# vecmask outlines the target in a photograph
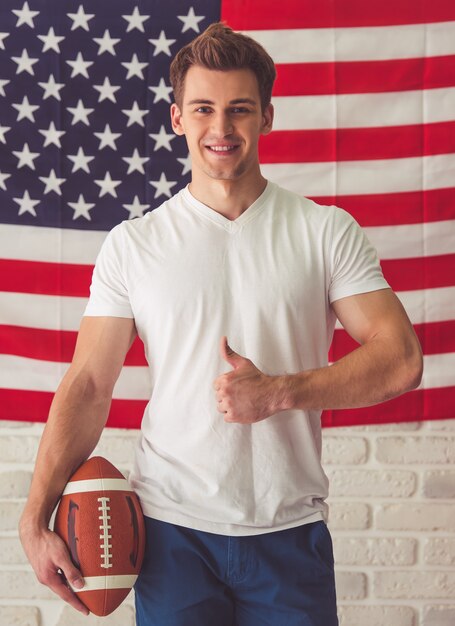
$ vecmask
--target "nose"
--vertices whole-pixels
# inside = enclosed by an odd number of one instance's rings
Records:
[[[232,133],[233,131],[233,126],[232,121],[228,113],[224,112],[219,112],[213,115],[211,120],[212,132],[217,136],[223,137]]]

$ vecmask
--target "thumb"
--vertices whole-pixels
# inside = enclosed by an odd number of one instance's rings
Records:
[[[222,358],[234,368],[232,369],[237,369],[249,361],[249,360],[232,350],[227,341],[227,337],[223,336],[220,343],[220,353]]]

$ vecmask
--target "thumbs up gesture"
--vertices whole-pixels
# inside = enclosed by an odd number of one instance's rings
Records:
[[[220,352],[222,358],[234,369],[216,378],[213,384],[216,394],[218,411],[224,414],[225,422],[235,422],[247,424],[258,422],[283,409],[280,404],[283,400],[282,377],[266,375],[255,366],[252,361],[234,352],[228,344],[226,337],[221,337]]]

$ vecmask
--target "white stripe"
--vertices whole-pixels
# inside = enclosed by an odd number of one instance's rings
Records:
[[[97,492],[108,491],[133,491],[127,480],[119,478],[101,478],[97,479],[79,480],[68,482],[61,496],[97,491]]]
[[[400,59],[449,55],[455,54],[455,22],[436,23],[375,27],[332,28],[243,31],[249,36],[253,38],[264,46],[276,63],[292,63],[370,60]]]
[[[455,179],[455,154],[397,159],[361,161],[343,161],[339,162],[292,164],[294,163],[266,164],[261,166],[262,174],[270,180],[292,191],[305,196],[348,195],[392,193],[408,191],[428,190],[453,187]]]
[[[272,99],[275,111],[273,125],[273,130],[320,129],[331,129],[396,126],[451,121],[455,120],[455,87],[397,92],[307,96],[280,96]]]
[[[445,221],[379,227],[367,227],[363,229],[372,243],[376,248],[381,259],[399,259],[450,254],[455,253],[455,220]]]
[[[81,589],[72,588],[75,593],[83,593],[87,591],[93,591],[119,589],[131,589],[136,581],[137,579],[137,575],[114,575],[110,576],[84,577],[84,587]]]

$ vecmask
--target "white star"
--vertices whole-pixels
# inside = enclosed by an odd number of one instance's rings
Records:
[[[8,173],[3,174],[0,170],[0,188],[4,190],[6,190],[5,180],[6,181],[10,176],[11,178],[11,174],[6,174]]]
[[[107,28],[104,33],[103,38],[94,38],[94,41],[99,45],[98,56],[104,53],[104,52],[108,52],[114,56],[116,55],[114,48],[114,46],[118,44],[121,40],[120,38],[111,38]]]
[[[127,174],[132,173],[134,171],[138,171],[142,174],[146,174],[144,169],[143,164],[149,160],[149,157],[140,157],[139,153],[136,147],[133,154],[131,157],[122,157],[122,161],[123,160],[128,163],[129,166]]]
[[[33,76],[34,72],[32,66],[38,62],[39,58],[31,58],[28,56],[28,52],[24,47],[21,57],[12,57],[12,60],[16,62],[18,65],[17,69],[16,74],[20,74],[21,72],[25,71]]]
[[[160,130],[158,134],[148,134],[155,142],[154,152],[163,147],[172,152],[172,149],[170,143],[176,137],[173,133],[167,135],[166,130],[164,125],[161,125]]]
[[[33,28],[34,28],[33,18],[38,15],[40,11],[31,11],[28,5],[28,2],[26,1],[23,6],[21,10],[11,10],[18,16],[18,20],[15,27],[21,26],[22,24],[26,24]]]
[[[158,86],[154,87],[150,86],[149,89],[155,93],[155,95],[153,103],[163,100],[170,103],[171,99],[169,95],[172,91],[172,87],[168,87],[165,82],[164,78],[161,78]]]
[[[88,173],[91,173],[88,166],[88,162],[94,160],[95,156],[86,156],[82,148],[83,147],[79,147],[77,155],[68,155],[68,159],[74,162],[72,173],[74,173],[80,169]]]
[[[154,199],[155,199],[161,195],[164,195],[168,197],[172,197],[171,196],[170,188],[176,184],[177,184],[177,181],[168,181],[165,176],[164,171],[160,177],[160,181],[149,181],[150,184],[156,188]]]
[[[173,39],[167,39],[164,31],[162,30],[158,39],[148,39],[149,43],[152,43],[155,47],[154,51],[153,56],[157,56],[159,53],[163,53],[169,56],[171,56],[170,46],[177,40]]]
[[[135,101],[132,108],[128,110],[128,109],[122,110],[123,113],[128,116],[129,120],[127,126],[128,127],[135,123],[139,124],[140,126],[144,127],[144,122],[142,118],[148,113],[147,109],[143,110],[139,109],[137,102]]]
[[[107,171],[104,179],[100,179],[93,181],[101,187],[100,193],[100,197],[104,196],[105,194],[109,194],[116,198],[117,194],[115,190],[116,187],[121,184],[122,180],[115,180],[111,179],[110,173]]]
[[[46,99],[51,96],[55,97],[59,102],[61,99],[59,91],[64,87],[64,83],[56,83],[54,78],[52,74],[51,74],[48,79],[47,83],[43,82],[38,82],[39,86],[43,88],[45,91],[43,95],[43,99]]]
[[[183,176],[191,171],[191,157],[189,153],[186,158],[177,158],[177,161],[183,165],[183,169],[181,175]]]
[[[44,148],[51,144],[53,144],[61,149],[60,137],[66,133],[66,131],[59,131],[57,130],[53,121],[51,121],[48,130],[40,129],[39,128],[39,132],[45,137]]]
[[[89,212],[95,205],[94,203],[86,203],[83,194],[80,194],[77,203],[72,202],[68,202],[68,205],[74,210],[73,221],[79,217],[83,217],[90,221],[91,219]]]
[[[0,48],[4,50],[5,50],[5,46],[3,42],[3,40],[7,38],[10,34],[11,33],[5,32],[0,32]]]
[[[179,20],[183,21],[182,33],[186,32],[187,30],[191,29],[198,33],[200,31],[198,23],[203,20],[206,16],[196,16],[192,6],[189,11],[187,16],[177,16]]]
[[[128,25],[127,32],[129,32],[135,28],[144,33],[144,28],[143,23],[151,17],[149,16],[139,14],[138,6],[136,6],[133,11],[132,15],[122,15],[123,19],[128,20]]]
[[[12,127],[1,126],[0,124],[0,140],[1,142],[6,144],[5,135],[5,133],[12,129],[10,128]]]
[[[87,31],[89,31],[88,21],[94,17],[94,14],[86,14],[82,5],[80,5],[77,13],[67,13],[67,15],[73,22],[71,29],[72,31],[80,27]]]
[[[85,108],[81,99],[80,98],[76,107],[67,107],[67,109],[73,116],[72,125],[74,125],[80,121],[89,126],[88,115],[94,111],[95,109]]]
[[[118,149],[115,144],[116,139],[121,136],[121,133],[113,133],[110,128],[109,124],[106,124],[105,129],[102,133],[94,133],[96,137],[98,137],[101,141],[100,140],[99,150],[103,149],[104,147],[109,146],[114,150]]]
[[[59,43],[66,38],[62,36],[56,36],[53,27],[50,27],[47,35],[38,35],[38,37],[44,44],[41,52],[45,52],[48,50],[53,50],[58,53],[60,53]]]
[[[34,170],[36,169],[33,160],[38,157],[40,153],[36,153],[30,152],[29,148],[28,143],[25,143],[23,147],[22,151],[13,151],[13,153],[19,160],[17,166],[20,170],[23,166],[27,166]]]
[[[120,87],[111,85],[108,77],[105,78],[103,85],[92,85],[100,94],[98,102],[104,101],[102,100],[108,99],[115,103],[116,103],[116,99],[114,93],[120,89]]]
[[[19,204],[20,208],[19,209],[18,215],[21,215],[25,213],[29,213],[36,217],[37,215],[34,206],[38,204],[41,201],[31,199],[29,193],[26,189],[22,198],[16,197],[13,198],[14,201]]]
[[[36,109],[40,109],[38,105],[31,105],[28,100],[28,96],[24,96],[22,104],[12,104],[12,106],[18,110],[19,114],[16,121],[20,121],[21,119],[28,118],[30,121],[35,122],[33,113]]]
[[[126,78],[129,79],[133,76],[136,76],[144,80],[144,77],[142,69],[148,65],[147,61],[143,63],[139,62],[138,57],[136,53],[134,53],[130,62],[122,62],[121,64],[128,69],[128,73]]]
[[[58,195],[62,195],[60,187],[66,180],[65,178],[57,178],[54,169],[52,169],[48,177],[38,177],[42,182],[46,184],[45,191],[44,189],[44,194],[50,193],[51,191],[55,191]]]
[[[151,206],[148,204],[141,204],[137,195],[134,197],[133,204],[125,204],[121,206],[130,212],[130,214],[128,219],[132,219],[136,217],[143,217],[144,211]]]
[[[66,61],[66,63],[72,67],[71,79],[77,75],[80,74],[89,79],[88,73],[86,68],[94,64],[94,62],[84,61],[81,52],[78,53],[76,60],[72,61]]]
[[[0,79],[0,91],[1,95],[5,96],[6,95],[5,92],[4,87],[12,81],[5,79]]]

